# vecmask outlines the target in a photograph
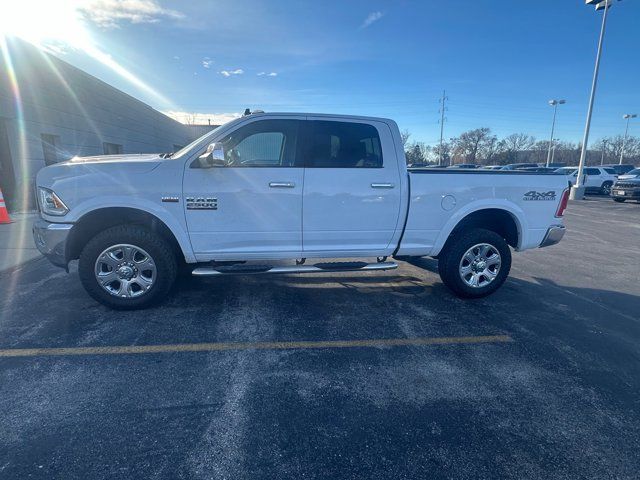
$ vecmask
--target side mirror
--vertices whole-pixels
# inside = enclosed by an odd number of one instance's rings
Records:
[[[223,144],[215,142],[210,144],[204,154],[198,158],[199,162],[201,168],[210,168],[218,166],[226,166]]]

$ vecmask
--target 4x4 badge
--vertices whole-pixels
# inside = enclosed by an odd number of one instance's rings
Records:
[[[523,197],[523,200],[531,201],[536,200],[556,200],[556,191],[539,192],[531,190],[533,191],[526,192]]]

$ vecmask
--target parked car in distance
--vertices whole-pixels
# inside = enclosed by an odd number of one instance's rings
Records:
[[[501,170],[503,167],[503,165],[488,165],[486,166],[481,166],[481,169],[486,170]]]
[[[192,275],[221,277],[234,274],[365,272],[398,268],[392,258],[438,257],[438,269],[444,284],[461,297],[476,298],[492,294],[505,280],[511,267],[511,248],[519,251],[558,243],[565,231],[562,218],[568,199],[567,181],[559,176],[457,169],[407,168],[399,128],[394,121],[382,118],[321,114],[251,113],[217,128],[172,155],[126,155],[77,158],[42,168],[36,178],[40,216],[33,229],[36,247],[55,264],[67,269],[69,261],[78,259],[78,273],[84,288],[96,300],[115,309],[140,308],[164,300],[176,278],[179,268],[191,264]],[[306,259],[341,258],[349,261],[306,263]]]
[[[624,174],[620,175],[618,175],[618,179],[619,181],[624,180],[628,180],[636,178],[640,178],[640,168],[636,168],[632,170],[631,170]]]
[[[554,172],[558,169],[557,168],[551,167],[542,167],[538,166],[540,167],[525,167],[516,169],[516,170],[521,171],[525,171],[539,173],[556,173]]]
[[[611,191],[611,196],[615,202],[624,202],[627,200],[635,200],[640,201],[640,172],[638,175],[622,180],[615,181]],[[635,169],[639,171],[640,169]]]
[[[620,175],[624,174],[636,168],[634,165],[628,164],[606,164],[601,166],[601,167],[606,168],[610,168],[614,170],[615,174]]]
[[[480,165],[474,164],[454,164],[456,165],[451,165],[448,167],[446,168],[455,169],[475,169],[480,167]]]
[[[554,163],[549,163],[548,167],[551,168],[557,169],[558,168],[562,168],[567,166],[566,163],[562,162],[552,162]],[[539,164],[539,166],[546,166],[546,164]]]
[[[501,170],[515,170],[528,167],[538,167],[538,163],[516,163],[512,164],[509,164],[502,167]]]
[[[585,178],[584,187],[585,185],[585,191],[591,193],[598,193],[606,195],[610,195],[612,186],[617,179],[617,176],[612,168],[601,167],[585,167],[583,171]],[[552,173],[566,175],[571,184],[575,186],[577,178],[578,167],[564,167],[556,170]]]

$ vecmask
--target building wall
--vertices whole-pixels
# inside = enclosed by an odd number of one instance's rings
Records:
[[[75,156],[101,155],[110,150],[125,153],[155,153],[175,151],[192,140],[192,134],[186,126],[164,115],[146,104],[53,56],[45,53],[25,42],[12,40],[9,44],[10,64],[4,57],[0,58],[0,122],[4,123],[8,138],[11,159],[0,158],[6,168],[8,161],[12,162],[14,179],[8,178],[9,168],[0,169],[0,187],[7,191],[13,208],[27,208],[34,194],[30,191],[36,172],[45,165],[45,158],[49,161],[63,161]],[[19,91],[19,98],[11,80],[9,69],[11,63]],[[112,144],[110,149],[105,143]]]

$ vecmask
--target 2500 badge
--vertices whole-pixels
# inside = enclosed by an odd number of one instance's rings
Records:
[[[523,200],[529,201],[554,200],[556,199],[556,191],[539,192],[531,190],[533,191],[526,192],[523,197]]]

